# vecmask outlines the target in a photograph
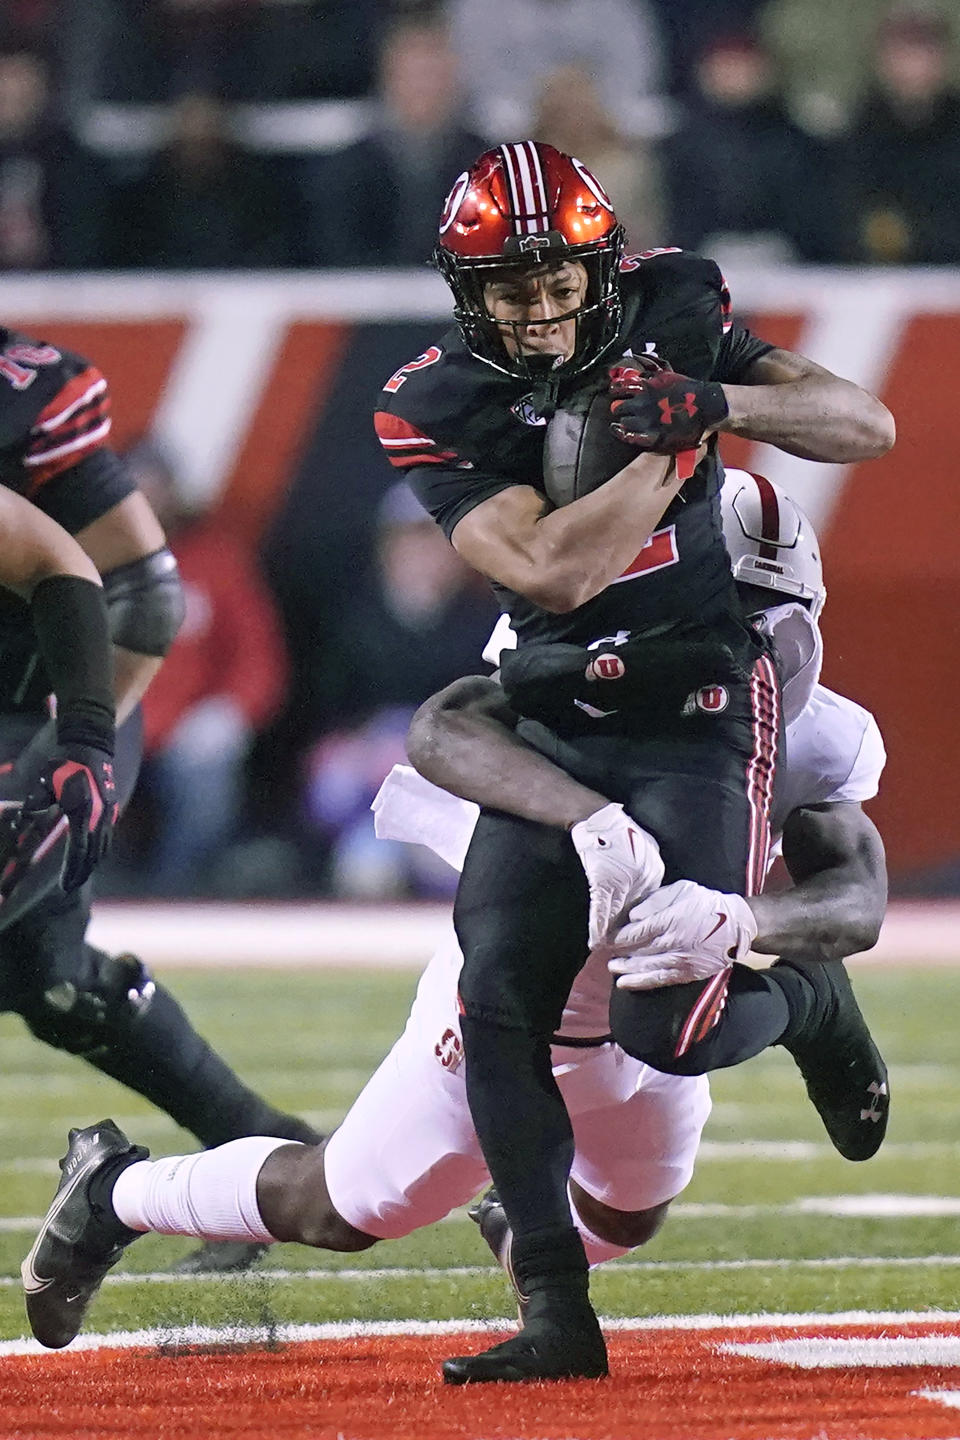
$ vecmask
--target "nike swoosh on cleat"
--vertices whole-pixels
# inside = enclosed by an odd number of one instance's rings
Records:
[[[50,1287],[54,1282],[53,1278],[43,1279],[35,1274],[32,1265],[28,1266],[26,1260],[21,1270],[21,1278],[23,1286],[25,1292],[32,1294],[40,1293]]]
[[[717,922],[701,943],[705,943],[727,922],[727,917],[726,913],[716,912],[717,916]]]
[[[31,1249],[21,1266],[21,1276],[24,1290],[33,1293],[46,1289],[55,1282],[54,1277],[44,1278],[37,1275],[33,1265],[34,1256],[67,1199],[71,1196],[80,1181],[85,1178],[85,1161],[81,1161],[69,1183],[56,1195]]]

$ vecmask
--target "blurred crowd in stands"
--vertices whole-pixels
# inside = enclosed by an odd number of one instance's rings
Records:
[[[5,0],[0,10],[0,271],[213,269],[422,265],[429,260],[442,201],[453,179],[490,142],[532,134],[584,159],[614,196],[632,248],[677,244],[727,260],[861,265],[960,264],[960,2],[950,0],[528,0]],[[184,505],[175,458],[146,437],[128,455],[167,528],[187,585],[187,622],[145,704],[147,765],[105,880],[112,893],[225,897],[330,894],[358,898],[449,894],[454,875],[428,854],[374,843],[369,800],[402,751],[408,719],[421,699],[459,675],[472,672],[495,615],[490,598],[403,486],[391,490],[382,457],[354,459],[348,516],[327,512],[318,538],[316,494],[325,461],[308,453],[265,556],[267,581],[249,555]]]
[[[212,268],[421,264],[430,256],[434,217],[452,178],[491,140],[531,133],[581,156],[618,199],[633,248],[673,242],[722,254],[747,245],[749,256],[829,263],[954,263],[960,260],[960,99],[957,92],[960,4],[927,0],[628,0],[156,0],[6,0],[0,11],[0,269]]]

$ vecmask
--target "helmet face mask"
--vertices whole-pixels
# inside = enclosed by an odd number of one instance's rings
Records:
[[[622,316],[618,282],[624,233],[601,186],[580,162],[542,143],[527,141],[490,150],[457,179],[444,207],[434,261],[453,293],[456,318],[464,343],[473,355],[503,373],[536,381],[554,373],[574,376],[600,358],[615,340]],[[580,264],[587,279],[584,300],[575,310],[542,323],[574,322],[576,335],[569,353],[562,359],[523,350],[520,331],[533,329],[539,322],[503,320],[490,314],[486,286],[493,280],[551,271],[569,261]],[[515,344],[508,348],[503,339],[512,332]]]

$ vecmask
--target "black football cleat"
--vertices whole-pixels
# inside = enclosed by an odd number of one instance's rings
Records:
[[[521,1329],[524,1325],[528,1299],[520,1290],[512,1266],[512,1232],[495,1188],[491,1188],[467,1211],[469,1218],[478,1224],[482,1238],[486,1241],[496,1260],[508,1277],[516,1298],[518,1319]]]
[[[21,1267],[28,1320],[36,1340],[49,1348],[63,1348],[76,1337],[90,1302],[108,1272],[139,1233],[123,1225],[109,1207],[91,1196],[91,1181],[116,1176],[129,1165],[148,1158],[150,1151],[132,1144],[110,1119],[98,1124],[69,1132],[67,1153],[60,1163],[62,1178],[32,1248]]]
[[[478,1383],[509,1383],[601,1378],[608,1374],[606,1346],[596,1315],[587,1302],[574,1306],[549,1303],[546,1295],[536,1294],[528,1300],[524,1326],[521,1333],[479,1354],[450,1358],[443,1363],[442,1371],[444,1383],[455,1385]]]
[[[184,1256],[169,1267],[170,1273],[181,1275],[227,1274],[244,1272],[252,1268],[270,1248],[267,1244],[258,1242],[209,1241]]]
[[[846,1160],[861,1161],[871,1158],[881,1146],[886,1132],[890,1100],[887,1069],[856,1001],[843,961],[824,962],[789,958],[775,963],[796,969],[808,979],[816,992],[817,1004],[812,1022],[791,1040],[782,1042],[794,1059],[804,1079],[810,1099],[820,1115],[833,1145]]]

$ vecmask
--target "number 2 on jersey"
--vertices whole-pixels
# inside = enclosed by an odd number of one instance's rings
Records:
[[[652,533],[639,553],[623,573],[611,583],[618,584],[637,577],[678,563],[679,556],[676,538],[676,525],[672,525]]]
[[[18,392],[26,389],[35,381],[38,366],[56,364],[62,357],[59,351],[49,346],[38,347],[21,344],[13,344],[0,354],[0,373]]]
[[[386,393],[395,393],[403,385],[410,374],[434,364],[441,358],[443,352],[439,346],[431,346],[421,355],[398,370],[386,383],[383,388]]]

